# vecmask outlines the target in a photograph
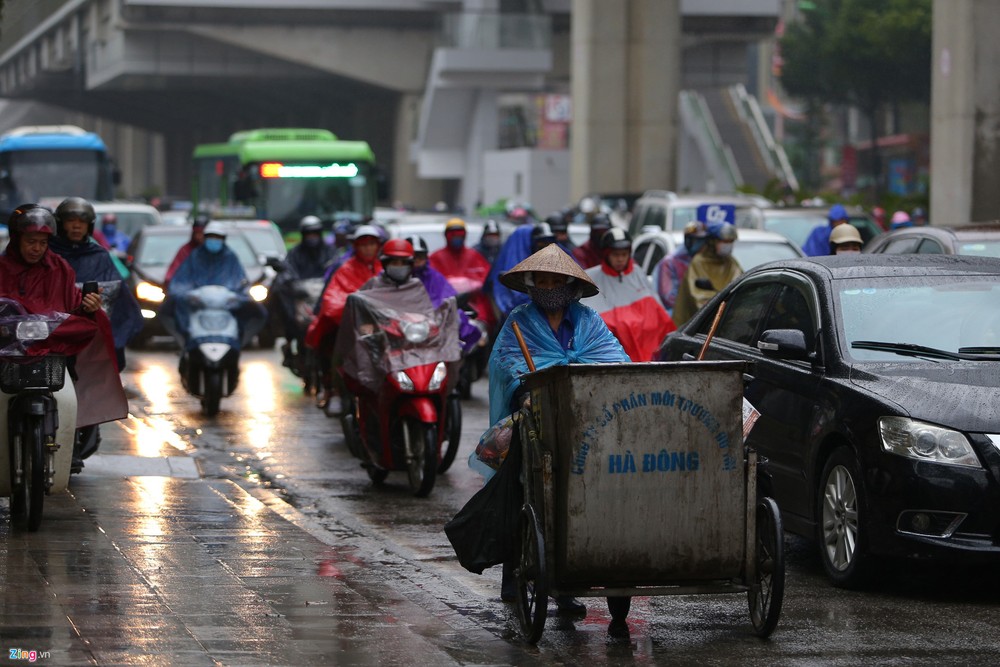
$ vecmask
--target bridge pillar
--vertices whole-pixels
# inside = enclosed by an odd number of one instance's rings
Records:
[[[623,0],[611,3],[606,0],[572,0],[572,58],[571,89],[573,102],[571,196],[575,200],[590,192],[612,192],[672,188],[676,181],[676,152],[681,63],[681,29],[680,0]]]
[[[998,219],[1000,215],[1000,189],[996,186],[1000,165],[1000,69],[994,65],[1000,61],[1000,4],[990,0],[935,0],[933,15],[932,116],[931,155],[932,159],[930,217],[932,223],[942,225]]]

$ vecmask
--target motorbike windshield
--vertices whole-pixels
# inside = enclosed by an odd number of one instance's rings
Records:
[[[369,289],[353,293],[348,298],[336,345],[337,354],[343,359],[343,371],[373,391],[377,391],[387,375],[412,367],[436,363],[459,361],[461,354],[457,308],[454,298],[447,298],[435,309],[421,283],[415,279],[400,287],[392,286],[387,289]]]
[[[70,316],[65,313],[28,314],[17,300],[6,298],[0,298],[0,357],[13,357],[30,356],[32,347],[44,348],[50,334]]]

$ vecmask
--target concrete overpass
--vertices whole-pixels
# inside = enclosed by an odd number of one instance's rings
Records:
[[[159,184],[170,194],[185,195],[189,191],[191,150],[198,143],[220,140],[236,130],[260,126],[311,126],[329,128],[342,137],[367,139],[390,176],[394,198],[424,206],[441,199],[470,205],[481,184],[481,153],[495,147],[497,96],[505,92],[539,91],[572,93],[575,105],[573,195],[593,190],[636,190],[674,186],[677,131],[676,96],[682,84],[722,85],[746,80],[746,45],[769,34],[778,14],[779,0],[442,0],[128,0],[6,0],[0,43],[0,98],[33,103],[30,107],[9,104],[0,117],[0,129],[23,123],[73,122],[102,133],[123,167],[123,191],[131,196]],[[682,51],[691,68],[681,68]],[[570,16],[577,22],[571,37]]]

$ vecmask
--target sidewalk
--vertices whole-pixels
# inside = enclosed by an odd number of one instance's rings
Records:
[[[345,539],[313,530],[303,516],[268,491],[219,478],[199,478],[195,459],[169,443],[151,441],[142,421],[103,425],[101,452],[87,460],[83,474],[73,477],[69,492],[47,497],[42,525],[36,534],[11,529],[6,508],[0,510],[0,580],[4,585],[0,609],[0,650],[48,664],[168,664],[172,665],[523,664],[533,656],[476,627],[459,613],[444,606],[413,581],[398,577],[371,561],[380,551],[377,541],[358,534]]]

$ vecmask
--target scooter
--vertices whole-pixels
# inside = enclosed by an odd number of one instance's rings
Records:
[[[65,383],[66,356],[57,355],[28,355],[27,348],[36,345],[43,345],[50,332],[65,319],[65,315],[30,315],[14,300],[0,297],[0,390],[6,395],[0,408],[4,414],[6,432],[0,459],[0,496],[10,496],[10,514],[15,521],[25,521],[28,531],[36,532],[41,524],[45,494],[65,490],[68,484],[72,454],[74,424],[76,420],[75,397],[72,390],[60,393]],[[60,428],[60,405],[64,408],[64,427]]]
[[[319,390],[321,371],[320,361],[315,351],[305,346],[304,335],[315,316],[314,309],[322,294],[325,284],[324,278],[310,278],[291,282],[292,306],[296,335],[285,342],[285,365],[304,382],[304,390],[307,395]]]
[[[191,308],[189,329],[186,344],[182,341],[183,350],[179,366],[183,387],[191,394],[200,398],[203,411],[206,416],[212,417],[218,414],[222,397],[229,397],[238,385],[241,338],[237,319],[233,312],[241,306],[243,301],[239,295],[223,286],[215,285],[206,285],[190,291],[186,296]]]
[[[432,491],[438,473],[443,473],[452,465],[458,450],[462,419],[461,403],[453,391],[459,359],[443,360],[441,349],[435,347],[435,340],[441,338],[439,324],[427,315],[394,312],[390,318],[380,320],[380,325],[364,325],[357,333],[359,346],[380,360],[379,367],[388,369],[376,387],[340,368],[349,396],[342,418],[342,424],[348,448],[360,460],[374,484],[381,484],[392,470],[406,470],[411,491],[418,497],[425,497]]]

